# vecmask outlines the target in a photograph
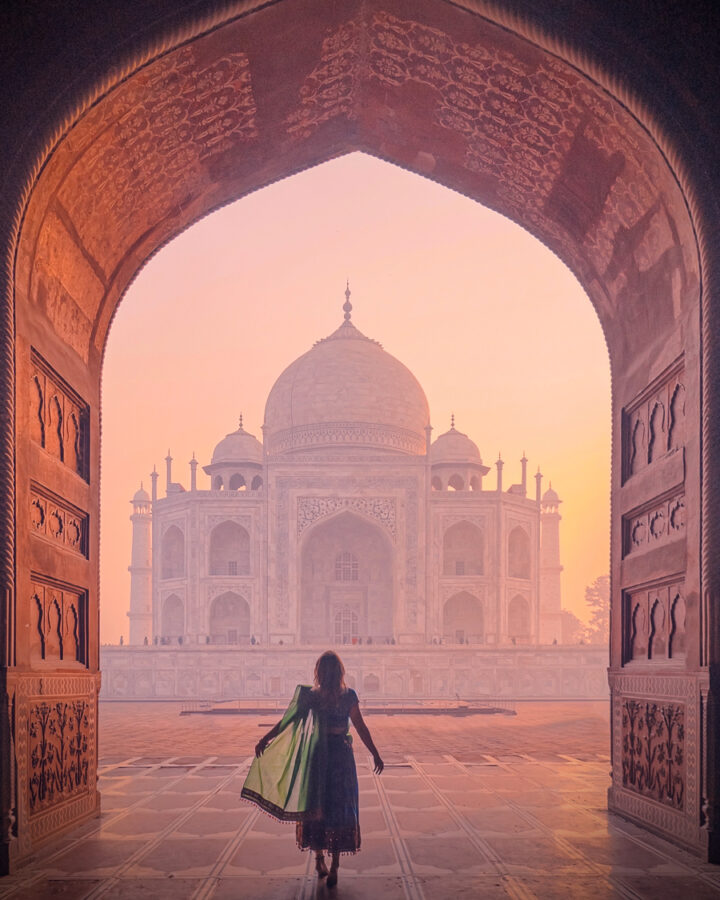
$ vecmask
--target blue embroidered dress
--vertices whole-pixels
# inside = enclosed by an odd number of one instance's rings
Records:
[[[348,689],[339,696],[336,706],[327,707],[322,702],[317,691],[310,691],[310,703],[319,721],[321,741],[324,745],[325,755],[324,765],[318,766],[318,774],[323,783],[322,792],[322,806],[320,818],[297,822],[297,842],[300,849],[324,850],[340,853],[356,853],[361,843],[358,812],[358,783],[351,737],[348,732],[350,709],[359,701],[354,690]]]
[[[240,796],[252,802],[277,819],[297,822],[297,842],[300,849],[324,850],[340,853],[355,853],[360,847],[360,834],[358,818],[358,783],[351,738],[348,732],[350,710],[359,701],[354,690],[345,690],[331,706],[323,701],[320,694],[308,686],[298,685],[291,703],[281,721],[279,733],[260,757],[254,759]]]

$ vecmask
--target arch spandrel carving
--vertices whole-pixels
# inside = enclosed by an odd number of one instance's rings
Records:
[[[587,286],[607,332],[630,293],[653,293],[652,317],[635,323],[642,334],[673,322],[678,309],[697,298],[698,263],[688,219],[680,221],[678,186],[646,130],[598,84],[570,65],[482,17],[442,15],[431,3],[418,8],[413,19],[395,2],[366,2],[359,8],[351,3],[335,22],[271,31],[288,13],[281,4],[229,24],[159,58],[113,89],[77,120],[66,137],[73,152],[55,154],[43,171],[41,196],[56,195],[56,211],[29,210],[20,249],[20,269],[28,275],[23,289],[84,359],[101,352],[114,305],[142,259],[205,212],[277,178],[340,153],[362,148],[479,199],[528,228],[563,258]],[[283,41],[291,40],[294,67],[282,69],[283,84],[271,85],[265,68],[259,84],[253,61],[267,35],[273,32],[273,52],[283,55]],[[655,286],[660,270],[675,274],[666,297],[658,296]],[[42,266],[32,268],[27,259],[36,246],[56,249],[41,255]],[[260,173],[243,162],[247,156],[269,161]],[[423,102],[407,107],[407,91],[419,92]],[[423,148],[416,147],[418,116],[423,122]],[[187,212],[180,217],[173,200],[182,194]],[[393,134],[382,132],[392,118]],[[380,107],[393,115],[375,115]]]

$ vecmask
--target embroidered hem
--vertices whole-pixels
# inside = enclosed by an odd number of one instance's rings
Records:
[[[296,838],[297,846],[302,850],[311,850],[315,852],[325,851],[333,853],[354,854],[359,851],[361,844],[361,838],[359,824],[336,828],[325,828],[322,822],[298,822],[296,829]]]
[[[251,789],[244,787],[241,792],[241,798],[246,800],[255,804],[263,811],[272,817],[283,822],[292,822],[300,824],[307,822],[317,821],[319,814],[318,810],[300,811],[288,811],[276,805]]]

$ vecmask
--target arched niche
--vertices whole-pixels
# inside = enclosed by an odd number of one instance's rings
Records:
[[[177,525],[171,525],[162,536],[161,551],[161,578],[168,579],[183,577],[185,570],[185,540],[183,532]]]
[[[526,597],[519,595],[515,595],[509,602],[507,611],[508,637],[518,643],[525,643],[529,642],[531,635],[531,628],[530,605]]]
[[[314,526],[304,537],[301,547],[300,584],[300,634],[303,642],[323,642],[354,643],[371,638],[376,643],[383,643],[393,635],[394,584],[392,543],[382,527],[357,514],[344,512]]]
[[[445,603],[443,609],[443,642],[462,644],[484,642],[485,631],[482,601],[468,591],[461,591],[449,598]]]
[[[715,744],[704,754],[693,736],[708,732],[702,673],[720,657],[714,617],[720,605],[720,453],[720,353],[714,340],[720,303],[714,146],[719,143],[694,91],[707,78],[688,78],[663,44],[636,54],[636,35],[604,4],[603,39],[577,23],[598,22],[598,5],[580,0],[571,21],[544,5],[478,4],[475,0],[330,4],[324,2],[177,6],[159,21],[151,4],[127,18],[94,16],[89,1],[68,9],[57,3],[42,16],[43,42],[56,50],[27,66],[5,95],[22,105],[4,154],[2,305],[0,309],[0,503],[0,594],[6,604],[3,665],[21,680],[32,678],[30,573],[69,578],[65,556],[38,554],[23,501],[29,484],[40,483],[97,521],[99,497],[100,376],[106,337],[116,307],[141,265],[168,240],[205,214],[277,179],[358,148],[405,167],[497,210],[528,229],[573,269],[598,313],[608,344],[613,385],[612,554],[613,627],[610,646],[610,678],[615,722],[636,698],[662,703],[652,659],[635,660],[631,690],[621,654],[632,625],[620,599],[644,579],[657,583],[680,574],[687,604],[683,661],[675,710],[685,717],[684,800],[650,796],[643,784],[622,779],[630,764],[621,728],[614,731],[611,808],[720,858],[720,782]],[[622,556],[626,510],[651,508],[671,483],[684,491],[687,552],[657,554],[641,580]],[[43,462],[46,451],[62,464],[56,414],[48,400],[59,393],[80,397],[87,411],[87,477],[68,480]],[[2,759],[0,798],[21,798],[0,812],[0,822],[15,823],[20,858],[54,830],[54,815],[32,829],[26,798],[27,762]],[[97,710],[98,528],[93,529],[88,561],[73,567],[72,583],[87,589],[92,635],[86,684],[75,692]],[[668,409],[678,383],[684,385],[684,424],[663,438],[673,453],[646,452],[654,399]],[[80,797],[57,795],[67,824],[97,810],[95,730],[88,726],[88,786]],[[82,12],[97,42],[89,64],[78,71],[66,51]],[[10,732],[28,734],[28,711],[7,699],[0,744],[10,754]],[[27,428],[26,411],[41,402],[32,379],[42,371],[45,428]],[[46,668],[42,678],[49,702],[62,690]],[[2,849],[16,840],[6,824]],[[657,802],[667,814],[658,825]]]
[[[447,528],[443,536],[443,576],[453,576],[480,575],[484,574],[484,531],[477,525],[465,520],[456,523]]]
[[[234,592],[228,591],[214,598],[209,606],[208,625],[208,632],[211,644],[249,644],[251,631],[251,617],[250,608],[245,598]]]
[[[229,482],[228,489],[236,491],[243,490],[247,488],[246,482],[244,476],[240,473],[233,473],[230,477]]]
[[[208,558],[208,574],[215,576],[240,576],[250,574],[250,536],[248,531],[238,523],[227,520],[217,525],[213,528],[210,534]]]
[[[161,631],[160,638],[162,643],[177,644],[179,638],[182,638],[185,632],[185,623],[184,604],[181,598],[175,594],[171,594],[163,600],[161,610]]]
[[[509,532],[507,544],[507,567],[508,575],[513,578],[527,579],[531,578],[531,571],[532,567],[530,538],[526,529],[521,526],[517,526]]]

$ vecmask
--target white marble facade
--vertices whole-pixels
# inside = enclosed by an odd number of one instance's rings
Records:
[[[267,400],[261,441],[240,427],[220,441],[205,469],[210,486],[198,489],[197,460],[191,460],[189,488],[175,482],[168,452],[165,496],[158,496],[158,475],[153,473],[151,498],[141,489],[133,500],[133,538],[130,643],[165,646],[372,645],[496,647],[560,642],[559,498],[551,488],[542,494],[539,472],[528,492],[526,458],[520,460],[518,483],[503,487],[503,460],[496,461],[491,478],[474,441],[452,426],[432,441],[428,403],[420,384],[406,367],[352,325],[348,292],[342,326],[290,365],[278,378]]]

